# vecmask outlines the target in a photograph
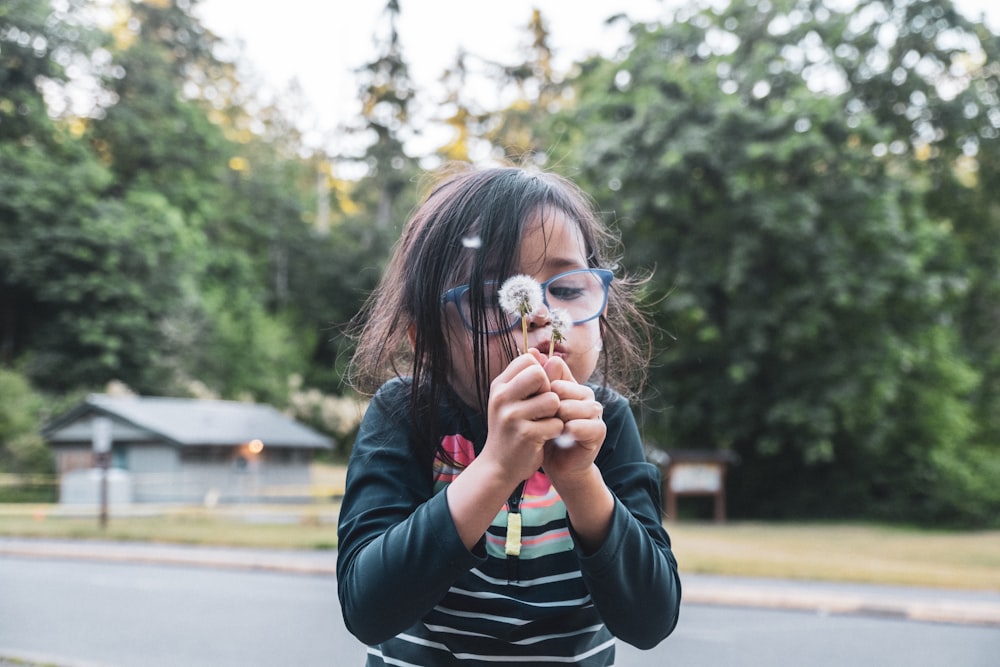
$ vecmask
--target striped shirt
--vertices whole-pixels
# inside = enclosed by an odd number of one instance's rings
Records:
[[[509,508],[503,507],[472,552],[460,542],[442,491],[473,459],[485,441],[485,425],[477,414],[444,410],[450,427],[441,444],[448,457],[435,459],[431,476],[417,462],[410,445],[411,432],[403,413],[392,406],[407,405],[409,387],[401,379],[383,386],[368,411],[353,450],[339,526],[338,588],[347,627],[369,647],[367,665],[519,665],[572,664],[601,666],[614,664],[615,636],[645,649],[661,641],[675,627],[680,599],[680,584],[668,537],[660,524],[657,469],[645,463],[638,433],[626,401],[611,391],[598,392],[609,434],[596,461],[616,499],[609,537],[596,553],[586,555],[578,548],[561,499],[541,471],[526,482],[519,509],[522,516],[521,550],[518,557],[505,554]]]

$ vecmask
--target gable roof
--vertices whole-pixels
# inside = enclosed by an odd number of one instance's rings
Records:
[[[285,415],[270,405],[245,403],[231,401],[91,394],[80,404],[50,421],[42,430],[43,436],[51,443],[90,442],[91,418],[102,415],[113,419],[113,438],[118,439],[127,434],[132,439],[147,437],[168,441],[179,446],[236,445],[259,439],[267,446],[319,449],[330,449],[334,443],[330,438]]]

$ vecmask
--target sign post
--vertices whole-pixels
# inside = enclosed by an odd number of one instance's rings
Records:
[[[669,521],[677,520],[677,498],[687,496],[709,496],[714,498],[714,518],[717,523],[726,522],[726,507],[725,480],[728,466],[739,462],[739,457],[730,451],[707,450],[682,450],[670,452],[663,489],[664,507]]]
[[[100,496],[99,525],[101,529],[106,529],[108,521],[108,471],[111,455],[112,431],[112,424],[111,419],[105,416],[97,416],[92,419],[92,442],[96,465],[100,470]]]

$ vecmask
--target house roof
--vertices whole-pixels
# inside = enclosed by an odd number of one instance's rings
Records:
[[[231,401],[91,394],[80,404],[50,421],[43,429],[43,434],[51,443],[90,442],[92,417],[102,415],[113,419],[113,439],[136,439],[149,438],[165,440],[181,446],[234,445],[260,439],[266,446],[320,449],[330,449],[334,443],[331,439],[287,416],[271,406]]]

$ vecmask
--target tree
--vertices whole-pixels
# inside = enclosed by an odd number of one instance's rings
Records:
[[[474,99],[467,99],[467,88],[471,75],[468,65],[470,57],[464,50],[457,53],[455,63],[444,71],[441,77],[441,82],[445,88],[445,97],[442,101],[442,108],[446,111],[442,121],[453,133],[451,139],[437,149],[436,153],[446,162],[472,162],[472,156],[476,151],[475,143],[481,138],[484,112],[475,105]]]
[[[500,85],[513,85],[517,91],[513,101],[487,121],[486,139],[496,147],[499,154],[508,161],[544,164],[548,159],[548,148],[537,135],[536,128],[545,117],[559,110],[565,102],[564,94],[567,89],[560,74],[555,71],[553,64],[554,53],[549,41],[549,29],[540,10],[534,8],[527,28],[530,38],[525,61],[515,65],[497,65]]]
[[[362,188],[375,192],[374,230],[388,230],[393,221],[399,223],[401,214],[408,210],[413,199],[409,197],[401,207],[401,198],[416,171],[416,162],[405,153],[404,142],[408,134],[414,131],[411,121],[415,91],[399,39],[397,24],[400,11],[399,0],[388,0],[385,11],[387,35],[375,44],[378,52],[375,59],[359,68],[362,131],[374,138],[366,149],[363,160],[368,170]]]
[[[193,243],[179,215],[161,196],[135,192],[123,200],[80,200],[79,192],[87,192],[88,180],[94,176],[85,170],[62,170],[37,183],[40,170],[8,184],[28,195],[6,200],[14,207],[42,224],[30,226],[10,250],[20,253],[11,277],[25,296],[19,307],[29,317],[31,340],[23,349],[20,362],[30,377],[47,389],[61,391],[81,386],[93,386],[118,377],[143,391],[157,385],[164,347],[163,330],[165,318],[184,297],[191,257],[187,252]],[[81,183],[80,191],[66,186]]]
[[[91,128],[89,137],[97,153],[105,159],[115,176],[112,195],[122,197],[161,195],[178,213],[188,236],[188,271],[179,285],[186,286],[182,299],[161,304],[161,374],[156,382],[161,391],[183,392],[186,384],[196,379],[225,396],[249,396],[282,404],[286,397],[288,375],[304,373],[312,332],[303,333],[288,312],[288,239],[302,233],[304,204],[300,178],[306,169],[293,145],[297,139],[272,107],[261,109],[256,123],[250,122],[235,68],[215,57],[216,39],[194,18],[192,2],[131,3],[131,14],[116,29],[115,61],[120,69],[107,83],[117,100]],[[258,134],[249,129],[256,125],[263,128]]]
[[[445,159],[492,159],[515,163],[546,163],[551,148],[538,133],[544,119],[569,104],[568,94],[571,90],[553,64],[554,51],[551,45],[548,26],[540,10],[534,9],[526,26],[529,41],[521,62],[507,63],[480,61],[478,69],[473,71],[468,64],[475,58],[466,53],[459,53],[456,64],[446,72],[443,80],[448,95],[443,104],[452,111],[445,121],[454,131],[454,139],[436,152]],[[483,84],[481,78],[495,85],[498,108],[484,109],[466,97],[465,90],[471,79]],[[491,148],[484,151],[483,145]]]
[[[873,115],[888,131],[881,147],[906,155],[913,177],[926,185],[921,194],[928,212],[948,225],[957,244],[953,265],[958,268],[966,291],[953,319],[964,352],[983,377],[971,397],[978,432],[973,437],[982,458],[995,458],[1000,451],[1000,355],[994,339],[1000,326],[1000,257],[992,250],[1000,244],[999,188],[1000,184],[1000,106],[996,94],[1000,86],[1000,40],[981,23],[971,21],[957,13],[951,2],[924,0],[898,4],[865,3],[858,14],[830,24],[830,38],[845,45],[833,55],[851,85],[846,105]]]
[[[43,401],[24,377],[18,373],[0,368],[0,472],[52,474],[53,462],[52,456],[38,432],[38,424],[43,411]]]
[[[746,515],[863,515],[926,520],[972,516],[968,508],[953,502],[942,456],[967,448],[975,428],[967,397],[981,385],[949,322],[964,297],[964,282],[955,260],[960,249],[946,223],[926,205],[927,179],[892,145],[894,129],[833,84],[853,80],[833,66],[844,44],[824,40],[830,26],[846,25],[851,18],[812,2],[789,1],[682,10],[671,24],[633,29],[634,47],[621,63],[592,59],[576,81],[578,105],[571,116],[555,118],[550,132],[567,133],[573,154],[564,167],[575,166],[604,209],[616,212],[630,266],[657,267],[649,286],[649,306],[669,340],[650,371],[654,391],[645,416],[646,431],[670,448],[713,447],[737,451],[744,461],[732,480],[733,505]]]
[[[122,214],[124,210],[111,211],[101,199],[112,178],[79,140],[76,119],[68,116],[53,122],[43,92],[69,83],[59,62],[91,62],[91,50],[99,43],[92,29],[79,19],[80,3],[71,3],[58,12],[45,3],[21,0],[0,11],[0,47],[2,90],[0,94],[0,162],[5,176],[0,180],[0,232],[5,240],[0,249],[0,313],[2,317],[2,361],[8,366],[20,362],[31,379],[57,388],[86,376],[97,367],[108,373],[108,366],[121,360],[119,347],[124,339],[140,345],[150,341],[138,332],[154,324],[130,319],[142,316],[143,310],[123,301],[123,295],[106,292],[99,277],[102,271],[117,269],[121,247],[108,250],[99,246],[100,229],[110,233],[108,216]],[[125,310],[110,328],[116,332],[104,339],[93,326],[101,300],[113,300]],[[91,367],[76,369],[75,359],[83,358]]]
[[[312,200],[311,166],[302,160],[297,138],[272,109],[253,106],[235,78],[235,68],[215,57],[215,39],[192,17],[192,2],[134,2],[120,5],[125,12],[102,41],[83,29],[84,6],[75,2],[56,12],[44,2],[21,1],[0,11],[4,84],[0,102],[0,158],[5,177],[0,180],[0,228],[6,241],[0,247],[0,303],[3,362],[20,368],[42,389],[64,392],[76,387],[95,387],[115,378],[144,393],[180,394],[196,379],[227,395],[253,395],[280,403],[287,392],[289,375],[302,375],[317,333],[300,325],[288,291],[290,251],[307,232],[303,211]],[[90,110],[58,109],[47,103],[68,83],[60,72],[63,64],[80,62],[106,86]]]
[[[385,5],[383,33],[376,38],[376,57],[357,70],[362,109],[358,124],[351,132],[370,141],[361,155],[330,155],[332,164],[352,162],[364,165],[365,173],[359,180],[349,183],[335,176],[332,168],[324,174],[323,189],[336,194],[330,208],[337,218],[323,237],[306,241],[308,247],[302,248],[302,260],[292,278],[294,288],[303,298],[299,309],[309,315],[321,336],[313,357],[313,367],[305,380],[332,393],[342,393],[344,372],[354,347],[349,325],[378,281],[392,245],[398,237],[404,220],[415,204],[419,165],[406,151],[405,142],[416,135],[413,123],[415,91],[397,29],[400,7],[398,0],[390,0]]]
[[[204,74],[219,68],[212,52],[214,38],[205,32],[190,13],[191,3],[171,1],[159,3],[132,2],[129,6],[130,11],[112,31],[115,41],[112,52],[116,66],[104,81],[116,100],[90,128],[88,136],[96,151],[114,172],[116,195],[131,189],[146,189],[161,193],[196,226],[204,226],[209,233],[218,228],[214,223],[224,209],[218,184],[225,179],[236,150],[225,138],[222,128],[209,120],[206,107],[196,94],[202,89],[193,82],[204,80]]]
[[[44,0],[8,0],[0,9],[0,142],[38,143],[51,148],[56,140],[55,131],[43,91],[47,88],[52,96],[59,95],[69,80],[66,70],[68,64],[97,69],[91,58],[92,52],[99,44],[99,33],[81,18],[84,0],[69,0],[56,9]]]

